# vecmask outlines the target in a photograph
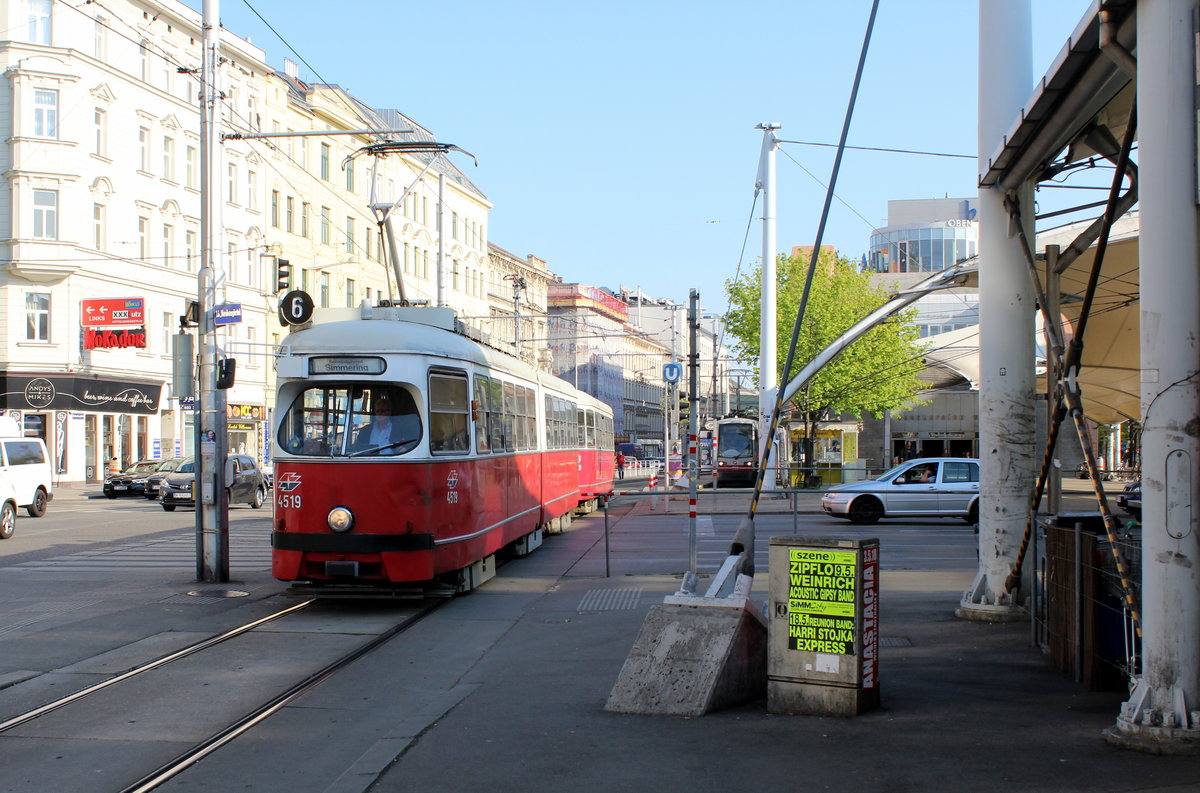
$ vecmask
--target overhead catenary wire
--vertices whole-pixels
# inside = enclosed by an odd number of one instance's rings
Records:
[[[762,446],[755,486],[748,515],[751,525],[760,499],[765,478],[769,451],[772,445],[770,439],[775,434],[782,411],[782,397],[794,360],[807,303],[820,252],[825,229],[856,101],[880,0],[873,0],[869,16],[837,151],[809,263],[808,271],[782,372],[781,383],[775,394],[774,404],[768,425],[768,440]]]

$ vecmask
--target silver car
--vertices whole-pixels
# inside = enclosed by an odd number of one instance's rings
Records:
[[[827,514],[848,519],[855,524],[872,524],[885,517],[957,517],[971,524],[978,523],[979,505],[979,460],[965,458],[921,458],[907,461],[891,469],[875,479],[835,486],[829,489],[822,498],[822,508]]]

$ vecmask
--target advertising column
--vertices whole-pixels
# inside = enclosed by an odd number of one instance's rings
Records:
[[[879,548],[877,539],[853,540],[800,537],[772,537],[769,552],[771,618],[768,631],[768,712],[782,714],[854,716],[879,706],[878,650],[879,646]]]

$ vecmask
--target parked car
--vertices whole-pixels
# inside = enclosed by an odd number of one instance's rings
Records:
[[[979,460],[963,458],[923,458],[906,461],[874,479],[831,487],[822,498],[822,508],[828,514],[845,518],[856,524],[873,524],[882,518],[901,517],[956,517],[973,524],[978,522],[979,506]]]
[[[1117,498],[1117,505],[1123,510],[1139,521],[1141,520],[1142,504],[1142,482],[1140,480],[1127,484]]]
[[[246,455],[229,455],[227,459],[233,470],[232,484],[228,486],[229,503],[246,503],[256,509],[260,508],[266,500],[266,485],[261,471],[252,458]],[[195,506],[195,458],[186,458],[175,471],[168,474],[159,484],[160,496],[159,500],[164,510],[172,511],[178,506]]]
[[[124,471],[106,477],[103,484],[103,492],[106,497],[113,499],[123,495],[143,495],[145,490],[147,478],[154,473],[162,461],[158,459],[147,459],[136,462]]]
[[[40,517],[45,514],[48,504],[53,498],[50,461],[45,444],[39,437],[5,437],[0,439],[0,468],[10,481],[17,502],[31,517]]]
[[[173,457],[160,461],[156,469],[146,478],[143,493],[146,499],[158,500],[159,488],[161,482],[169,473],[173,472],[188,458],[182,457]]]
[[[4,473],[0,473],[0,540],[11,538],[15,532],[16,515],[19,497],[12,479]]]

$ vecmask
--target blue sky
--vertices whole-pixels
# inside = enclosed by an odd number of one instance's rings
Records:
[[[837,143],[870,8],[870,0],[793,0],[762,8],[702,0],[605,0],[589,3],[544,0],[440,0],[437,4],[382,0],[221,0],[222,24],[265,50],[269,64],[281,69],[284,57],[300,62],[301,78],[339,84],[373,107],[398,109],[479,158],[478,168],[464,157],[458,163],[494,204],[488,227],[491,241],[521,256],[539,255],[565,280],[614,287],[622,284],[685,303],[689,287],[699,289],[705,309],[724,311],[723,281],[756,262],[761,252],[759,210],[751,212],[763,121],[780,122],[783,140]],[[851,145],[976,154],[978,5],[971,0],[882,0],[849,138]],[[976,194],[975,160],[850,151],[845,156],[824,242],[855,259],[866,250],[871,229],[885,224],[888,200]],[[789,144],[778,155],[778,241],[781,252],[814,241],[834,150]],[[1033,79],[1041,78],[1087,9],[1089,0],[1033,0]],[[199,11],[203,0],[185,0]]]

